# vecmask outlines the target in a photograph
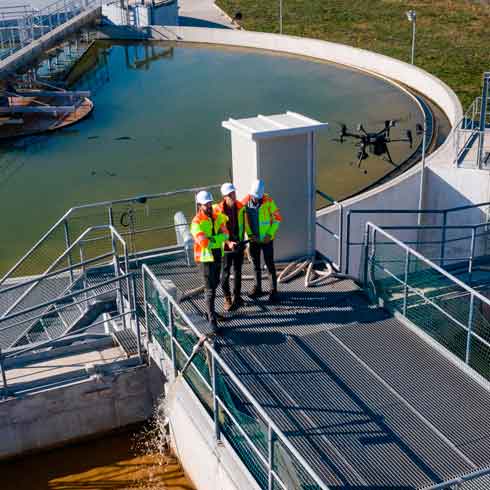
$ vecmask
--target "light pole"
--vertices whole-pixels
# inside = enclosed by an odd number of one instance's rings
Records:
[[[414,64],[415,49],[416,29],[416,11],[414,10],[410,10],[406,12],[406,14],[407,18],[412,25],[412,38],[411,59],[411,64]]]
[[[283,32],[283,0],[279,0],[279,26],[280,34],[284,33]]]
[[[427,128],[425,112],[423,112],[424,121],[423,124],[423,136],[422,145],[421,168],[420,177],[419,196],[418,209],[419,211],[417,221],[417,225],[420,226],[422,225],[422,213],[419,212],[423,209],[424,204],[425,180],[425,172],[426,148]]]

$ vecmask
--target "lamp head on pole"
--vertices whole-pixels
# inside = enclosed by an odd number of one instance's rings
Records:
[[[409,22],[415,22],[416,20],[416,11],[414,10],[410,10],[406,12],[407,20],[408,18]]]

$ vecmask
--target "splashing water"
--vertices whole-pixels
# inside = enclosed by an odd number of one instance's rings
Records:
[[[169,411],[177,395],[178,387],[182,378],[180,374],[174,381],[167,384],[165,395],[159,399],[154,409],[152,417],[134,437],[133,442],[133,451],[137,454],[147,457],[151,460],[151,464],[147,465],[145,478],[141,479],[139,488],[149,490],[154,490],[168,488],[165,484],[161,487],[162,474],[169,473],[175,473],[175,468],[178,463],[177,458],[173,455],[170,437],[169,422]]]

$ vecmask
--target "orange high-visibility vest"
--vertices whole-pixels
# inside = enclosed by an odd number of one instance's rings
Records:
[[[212,249],[221,249],[221,255],[223,255],[224,242],[229,239],[228,231],[226,227],[227,217],[217,209],[213,208],[213,219],[212,221],[201,209],[193,219],[191,225],[190,230],[194,240],[194,258],[197,263],[202,262],[213,262],[214,260]]]

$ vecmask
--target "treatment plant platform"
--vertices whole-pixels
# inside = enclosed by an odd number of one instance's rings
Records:
[[[280,286],[280,303],[271,306],[266,300],[246,300],[243,309],[226,315],[226,320],[220,323],[223,334],[216,339],[214,348],[264,411],[260,413],[230,379],[223,384],[221,396],[231,413],[224,415],[220,425],[222,432],[263,488],[267,488],[267,471],[260,457],[245,441],[245,434],[240,434],[232,419],[242,424],[248,436],[266,456],[267,444],[265,413],[308,463],[329,489],[419,489],[488,467],[490,463],[490,434],[485,429],[490,409],[490,391],[418,333],[380,307],[372,304],[359,286],[349,279],[328,279],[321,287],[305,288],[303,277]],[[176,284],[176,298],[200,286],[200,272],[179,259],[150,266],[150,270],[165,284]],[[313,480],[302,470],[288,450],[279,443],[275,471],[287,488],[317,488]],[[203,333],[206,328],[203,294],[181,301],[179,306]],[[189,373],[190,384],[201,399],[207,399],[195,373]],[[488,477],[463,488],[486,489],[490,483]],[[180,324],[175,335],[185,347],[186,326]],[[163,330],[157,326],[152,334],[158,339]],[[222,306],[222,296],[218,295],[217,304]]]
[[[296,112],[222,121],[232,133],[233,179],[240,197],[246,193],[251,179],[263,178],[285,217],[274,249],[281,269],[288,259],[322,267],[323,279],[310,288],[301,275],[280,284],[278,304],[246,299],[243,308],[225,315],[220,336],[211,336],[205,319],[200,274],[191,257],[192,242],[186,221],[195,213],[194,196],[202,187],[71,207],[0,279],[0,458],[14,457],[147,420],[156,408],[158,420],[190,478],[199,490],[488,490],[490,486],[490,339],[489,208],[481,178],[488,162],[486,109],[490,75],[485,73],[478,125],[476,106],[465,115],[452,89],[417,67],[365,51],[322,41],[234,30],[155,26],[138,24],[136,12],[97,0],[67,1],[56,19],[48,12],[49,26],[29,23],[30,36],[12,37],[16,48],[2,51],[0,74],[15,72],[80,28],[104,17],[121,25],[96,28],[101,39],[119,31],[121,37],[268,50],[315,58],[365,71],[426,96],[441,108],[454,131],[429,155],[433,116],[416,100],[422,120],[418,127],[420,164],[358,196],[338,203],[316,189],[316,152],[314,132],[328,126]],[[333,206],[316,211],[318,194]],[[245,296],[252,266],[246,263],[243,290]]]

